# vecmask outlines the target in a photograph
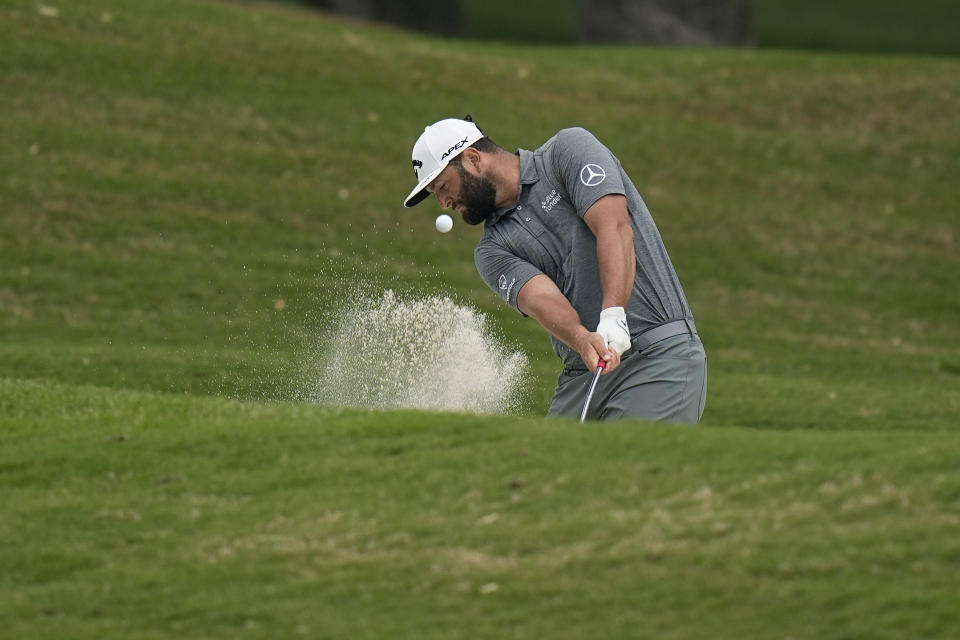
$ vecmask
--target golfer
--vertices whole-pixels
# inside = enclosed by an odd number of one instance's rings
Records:
[[[534,151],[520,149],[514,154],[496,145],[467,115],[467,119],[445,119],[427,127],[413,146],[412,159],[417,185],[403,203],[410,208],[434,193],[443,209],[455,209],[469,225],[486,224],[474,254],[477,269],[488,285],[516,310],[537,320],[551,336],[552,345],[564,365],[547,415],[579,418],[591,381],[601,359],[605,364],[586,417],[596,420],[637,419],[697,424],[703,413],[706,393],[706,358],[690,307],[649,210],[615,155],[584,128],[563,129]]]

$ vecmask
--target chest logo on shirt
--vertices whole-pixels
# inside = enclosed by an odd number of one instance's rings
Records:
[[[580,181],[586,186],[591,187],[596,186],[603,182],[606,177],[606,174],[604,169],[598,165],[590,163],[585,165],[581,170],[580,175]]]
[[[548,213],[561,201],[561,197],[554,188],[545,198],[541,203],[541,206],[544,211]]]

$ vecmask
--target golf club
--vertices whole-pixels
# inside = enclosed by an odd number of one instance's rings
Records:
[[[593,379],[586,397],[580,419],[580,423],[585,422],[585,420],[594,391],[600,376],[605,367],[606,363],[602,358],[598,363],[596,373]]]

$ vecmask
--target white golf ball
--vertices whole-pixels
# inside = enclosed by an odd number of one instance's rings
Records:
[[[444,233],[449,232],[452,228],[453,224],[453,220],[448,214],[442,214],[436,218],[435,225],[436,228],[439,232]]]

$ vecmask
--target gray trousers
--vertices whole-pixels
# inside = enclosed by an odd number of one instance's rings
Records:
[[[705,351],[698,335],[686,334],[665,339],[650,346],[642,352],[630,354],[623,358],[619,367],[609,374],[601,375],[587,415],[588,420],[607,420],[632,419],[696,424],[702,416],[705,404],[707,375]],[[552,417],[565,417],[579,419],[593,375],[586,371],[561,373],[547,416]]]

